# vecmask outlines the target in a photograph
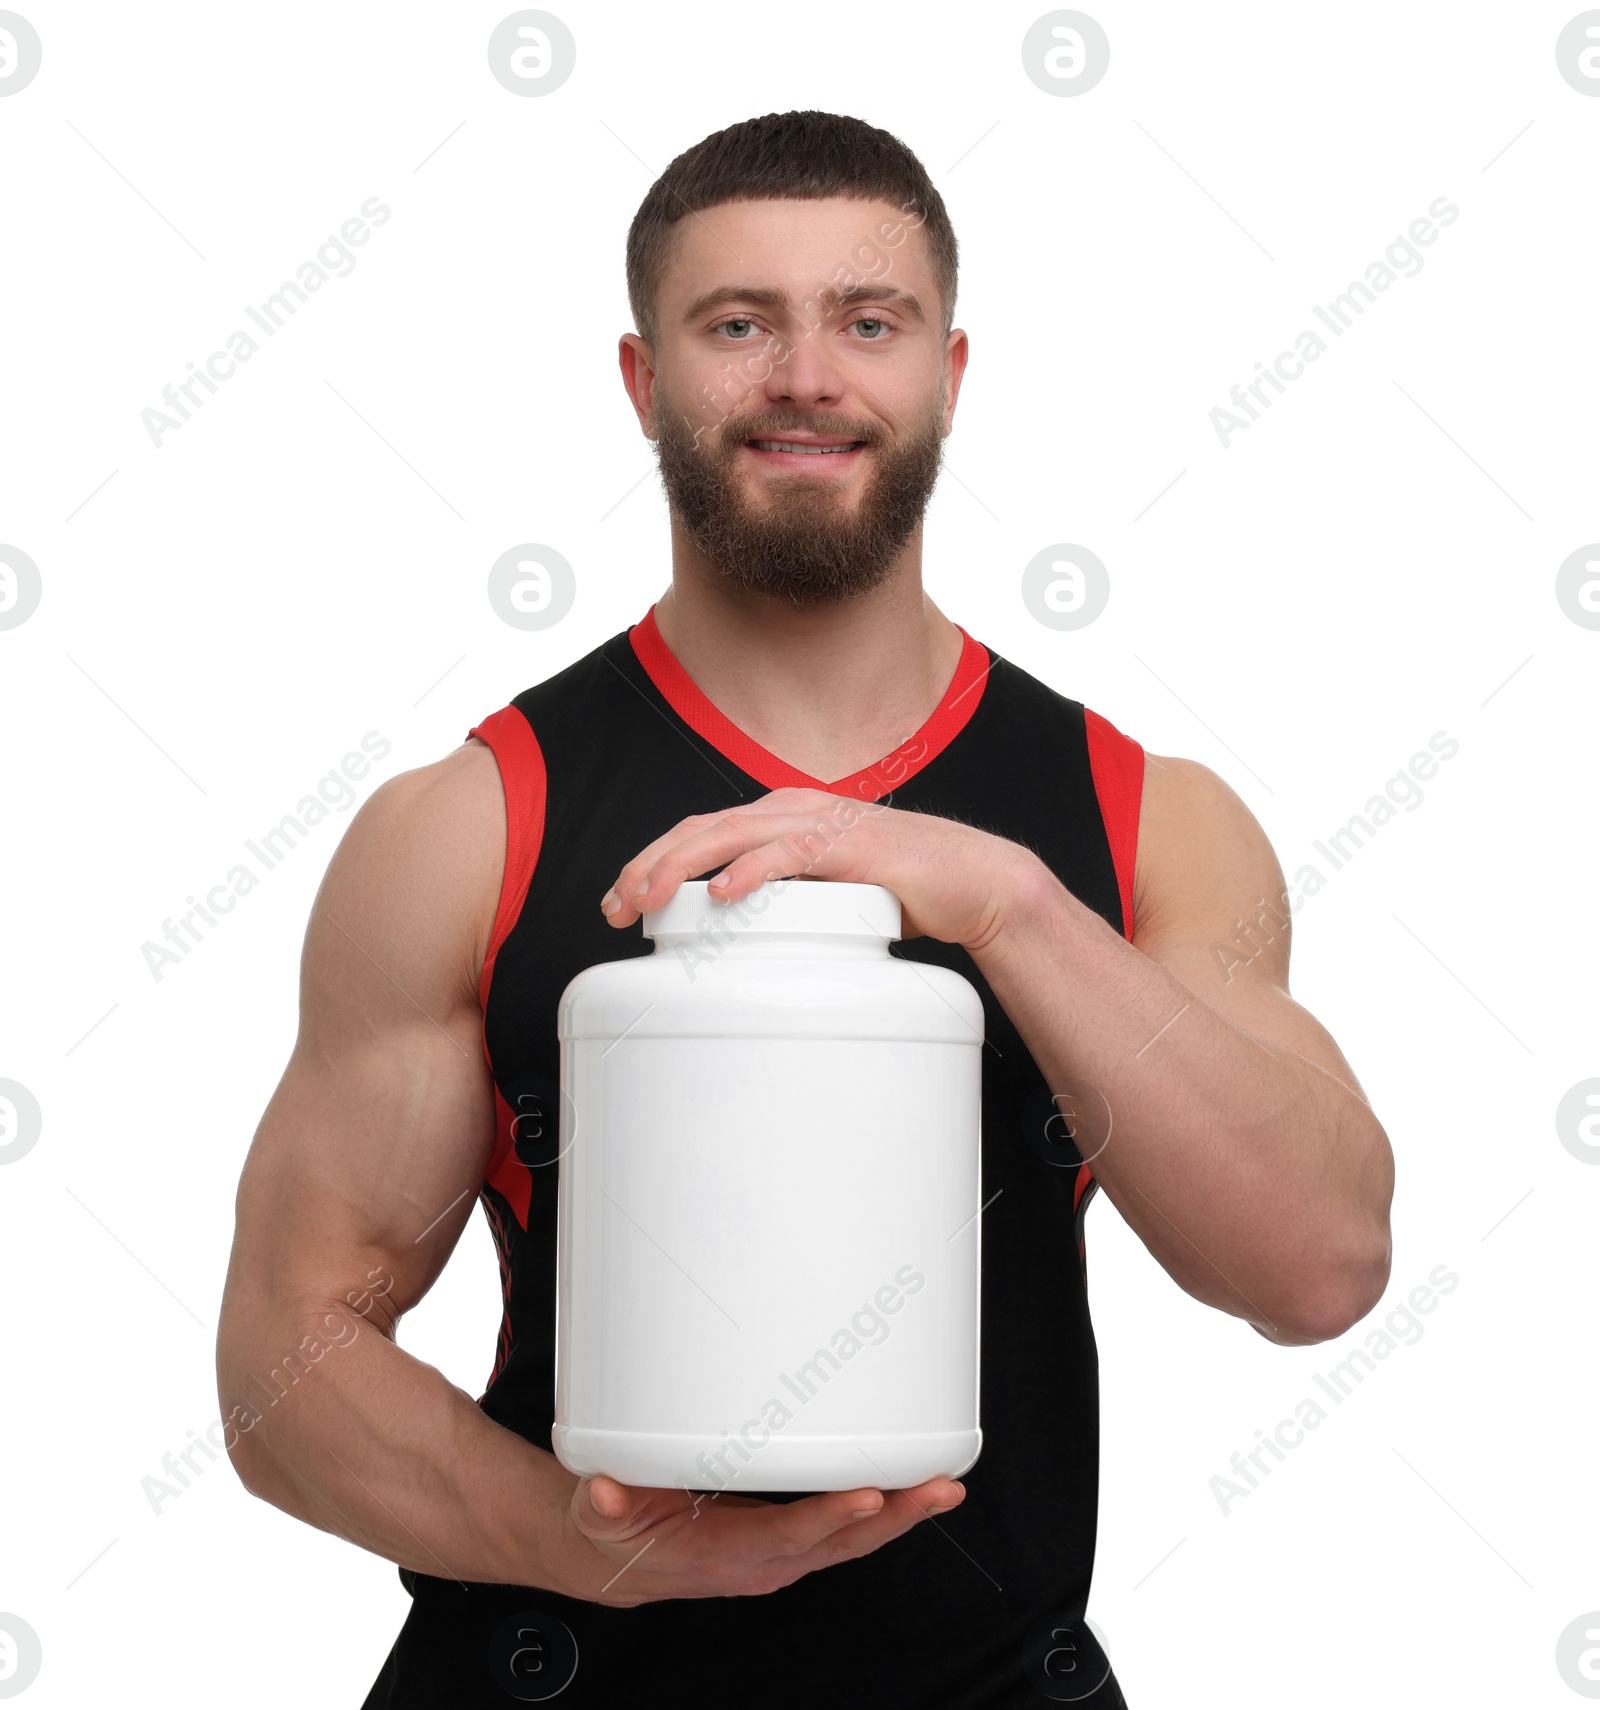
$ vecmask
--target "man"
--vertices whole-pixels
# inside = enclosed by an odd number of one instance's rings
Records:
[[[1288,1347],[1339,1335],[1378,1302],[1388,1275],[1392,1158],[1386,1137],[1331,1036],[1288,995],[1283,874],[1240,798],[1202,764],[1156,755],[991,651],[937,609],[920,588],[921,529],[969,352],[953,319],[957,249],[940,196],[902,143],[852,118],[793,112],[730,126],[673,161],[629,230],[628,281],[638,332],[621,338],[621,375],[658,458],[672,513],[672,585],[638,622],[485,720],[453,755],[385,783],[359,812],[329,867],[306,934],[300,1038],[245,1163],[219,1343],[220,1388],[235,1466],[257,1495],[400,1564],[413,1606],[367,1706],[659,1703],[961,1707],[1068,1701],[1114,1710],[1123,1695],[1086,1621],[1096,1522],[1099,1416],[1081,1220],[1101,1188],[1180,1287]],[[984,998],[981,1456],[961,1481],[783,1497],[633,1488],[569,1474],[553,1458],[554,1234],[560,1136],[556,1006],[567,981],[595,961],[650,952],[638,919],[697,876],[723,901],[796,874],[886,885],[902,900],[907,937],[895,954],[960,970]],[[494,1372],[477,1403],[396,1345],[394,1329],[445,1265],[477,1197],[499,1249],[506,1304]]]

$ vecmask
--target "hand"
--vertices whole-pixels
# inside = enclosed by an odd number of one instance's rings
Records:
[[[628,927],[647,910],[660,908],[683,882],[727,862],[710,884],[709,895],[718,903],[742,899],[768,880],[798,875],[886,886],[902,901],[903,938],[925,935],[975,951],[988,944],[999,930],[1019,889],[1040,863],[1025,847],[959,822],[855,800],[816,789],[788,787],[774,791],[747,808],[686,817],[627,863],[600,904],[614,927]]]
[[[569,1551],[560,1591],[616,1608],[673,1598],[768,1594],[819,1568],[870,1553],[920,1522],[959,1504],[966,1494],[960,1482],[942,1476],[904,1490],[828,1492],[780,1504],[732,1494],[698,1495],[679,1489],[626,1486],[603,1475],[577,1481],[566,1514]]]

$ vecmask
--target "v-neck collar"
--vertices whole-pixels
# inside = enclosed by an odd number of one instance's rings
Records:
[[[807,787],[864,800],[876,800],[924,768],[955,739],[974,713],[981,699],[992,659],[987,648],[960,627],[964,645],[954,673],[937,706],[917,732],[889,754],[869,766],[832,783],[821,781],[790,765],[749,736],[722,713],[691,678],[667,646],[657,627],[654,603],[642,619],[627,632],[636,655],[654,685],[683,720],[722,755],[768,788]]]

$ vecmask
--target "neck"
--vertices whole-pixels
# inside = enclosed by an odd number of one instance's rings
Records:
[[[712,568],[676,553],[672,585],[655,604],[656,623],[664,642],[695,683],[726,717],[773,754],[822,781],[846,777],[887,755],[917,731],[935,709],[955,672],[963,646],[961,633],[922,590],[919,555],[913,550],[881,585],[854,599],[806,608],[728,587]]]

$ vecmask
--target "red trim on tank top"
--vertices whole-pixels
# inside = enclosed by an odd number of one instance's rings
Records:
[[[545,824],[546,772],[541,748],[525,715],[516,706],[507,706],[491,715],[467,733],[487,743],[497,760],[505,800],[507,831],[504,875],[497,910],[479,982],[480,1006],[485,1016],[497,953],[522,911],[540,852]],[[514,1150],[514,1119],[497,1086],[495,1094],[495,1140],[485,1181],[505,1197],[523,1227],[527,1227],[531,1197],[531,1173],[517,1161]],[[485,1034],[484,1054],[493,1069]]]
[[[1085,1196],[1091,1188],[1097,1186],[1088,1162],[1082,1162],[1074,1180],[1073,1199],[1073,1207],[1075,1215],[1082,1205]]]
[[[1092,777],[1114,864],[1122,906],[1124,936],[1131,941],[1134,933],[1133,885],[1145,756],[1142,746],[1093,710],[1085,708],[1085,724]]]
[[[1122,912],[1124,937],[1131,942],[1134,934],[1133,887],[1145,758],[1143,747],[1087,706],[1083,712],[1092,779],[1114,866]],[[1088,1162],[1081,1164],[1074,1188],[1074,1209],[1079,1219],[1079,1257],[1087,1284],[1086,1247],[1081,1218],[1098,1186]]]
[[[987,648],[958,625],[964,644],[954,673],[937,706],[916,733],[887,756],[849,776],[832,783],[819,780],[790,765],[749,736],[722,713],[692,679],[667,646],[657,628],[654,603],[628,634],[636,655],[658,690],[684,721],[720,753],[771,790],[787,787],[811,788],[873,801],[923,769],[954,740],[971,718],[981,700],[991,663]]]
[[[1074,1186],[1073,1202],[1075,1227],[1078,1235],[1077,1243],[1081,1269],[1086,1286],[1087,1284],[1086,1238],[1084,1231],[1086,1208],[1100,1189],[1089,1164],[1085,1162],[1081,1164]]]

